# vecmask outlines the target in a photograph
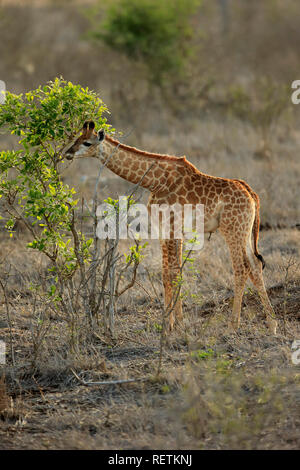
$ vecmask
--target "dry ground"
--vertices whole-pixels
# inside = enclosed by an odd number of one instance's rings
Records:
[[[261,243],[268,264],[265,274],[269,295],[279,320],[279,332],[276,338],[268,334],[257,295],[250,288],[246,293],[243,306],[241,330],[234,334],[228,327],[232,298],[232,288],[229,264],[221,261],[227,254],[220,237],[215,235],[195,262],[196,266],[192,272],[186,269],[185,300],[185,317],[183,325],[170,336],[163,353],[162,373],[159,378],[155,377],[159,361],[161,315],[160,300],[155,294],[142,266],[138,277],[139,283],[119,305],[116,323],[116,338],[113,342],[103,336],[100,328],[91,345],[86,342],[76,354],[71,354],[66,347],[68,332],[62,319],[54,316],[39,352],[37,366],[33,368],[34,343],[37,333],[36,319],[32,315],[32,295],[22,284],[27,275],[34,279],[34,267],[38,268],[38,261],[22,248],[22,238],[14,241],[1,240],[2,250],[13,250],[10,260],[13,265],[11,283],[8,289],[9,303],[13,322],[12,335],[16,366],[12,367],[9,358],[6,370],[6,393],[2,391],[0,430],[0,449],[55,449],[198,448],[202,449],[235,448],[294,449],[299,447],[299,418],[300,414],[299,367],[291,362],[291,344],[294,339],[300,338],[299,310],[300,300],[300,278],[299,265],[293,265],[287,273],[286,267],[291,259],[299,261],[299,232],[295,229],[262,232]],[[158,246],[151,242],[147,263],[157,293],[161,294]],[[144,378],[143,382],[85,387],[74,377],[71,368],[87,381],[109,381],[132,378]],[[10,333],[3,303],[1,308],[0,335],[10,345]]]

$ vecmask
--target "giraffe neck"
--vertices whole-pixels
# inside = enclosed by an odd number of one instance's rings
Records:
[[[106,165],[109,169],[119,176],[130,182],[135,184],[140,183],[141,186],[153,192],[161,191],[168,188],[168,183],[170,172],[175,170],[177,165],[185,161],[185,157],[179,158],[173,156],[163,155],[146,152],[124,145],[108,136],[106,136],[101,148],[101,154],[100,158]]]

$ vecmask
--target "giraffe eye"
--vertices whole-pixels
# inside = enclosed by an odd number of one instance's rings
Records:
[[[92,144],[88,142],[83,142],[83,145],[87,147],[91,146]]]

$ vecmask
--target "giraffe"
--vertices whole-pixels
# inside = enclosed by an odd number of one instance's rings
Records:
[[[86,121],[83,126],[81,134],[65,153],[66,159],[71,160],[75,157],[92,157],[100,159],[111,171],[130,182],[139,183],[151,193],[148,203],[148,209],[153,204],[181,204],[204,205],[204,233],[212,233],[218,229],[224,238],[230,252],[234,276],[234,295],[231,322],[233,328],[237,329],[240,324],[240,316],[243,293],[248,277],[257,290],[261,300],[269,329],[275,335],[277,324],[274,311],[268,297],[265,287],[262,272],[264,261],[258,250],[259,226],[259,197],[246,182],[236,179],[229,179],[207,175],[201,172],[184,157],[178,157],[147,152],[122,144],[101,130],[96,133],[94,121]],[[170,305],[175,287],[175,282],[181,272],[182,254],[182,240],[177,240],[171,238],[160,240],[162,256],[162,277],[164,289],[164,299],[166,309]],[[179,298],[169,319],[169,330],[173,329],[175,321],[179,323],[182,319],[182,302]]]

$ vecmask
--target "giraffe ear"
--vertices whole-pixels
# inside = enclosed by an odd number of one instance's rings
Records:
[[[93,130],[95,128],[95,124],[94,121],[90,121],[88,126],[89,130]]]
[[[105,136],[105,133],[103,129],[102,129],[98,131],[98,139],[100,142],[104,140]]]
[[[85,131],[88,127],[89,121],[85,121],[85,123],[83,124],[83,128]]]

